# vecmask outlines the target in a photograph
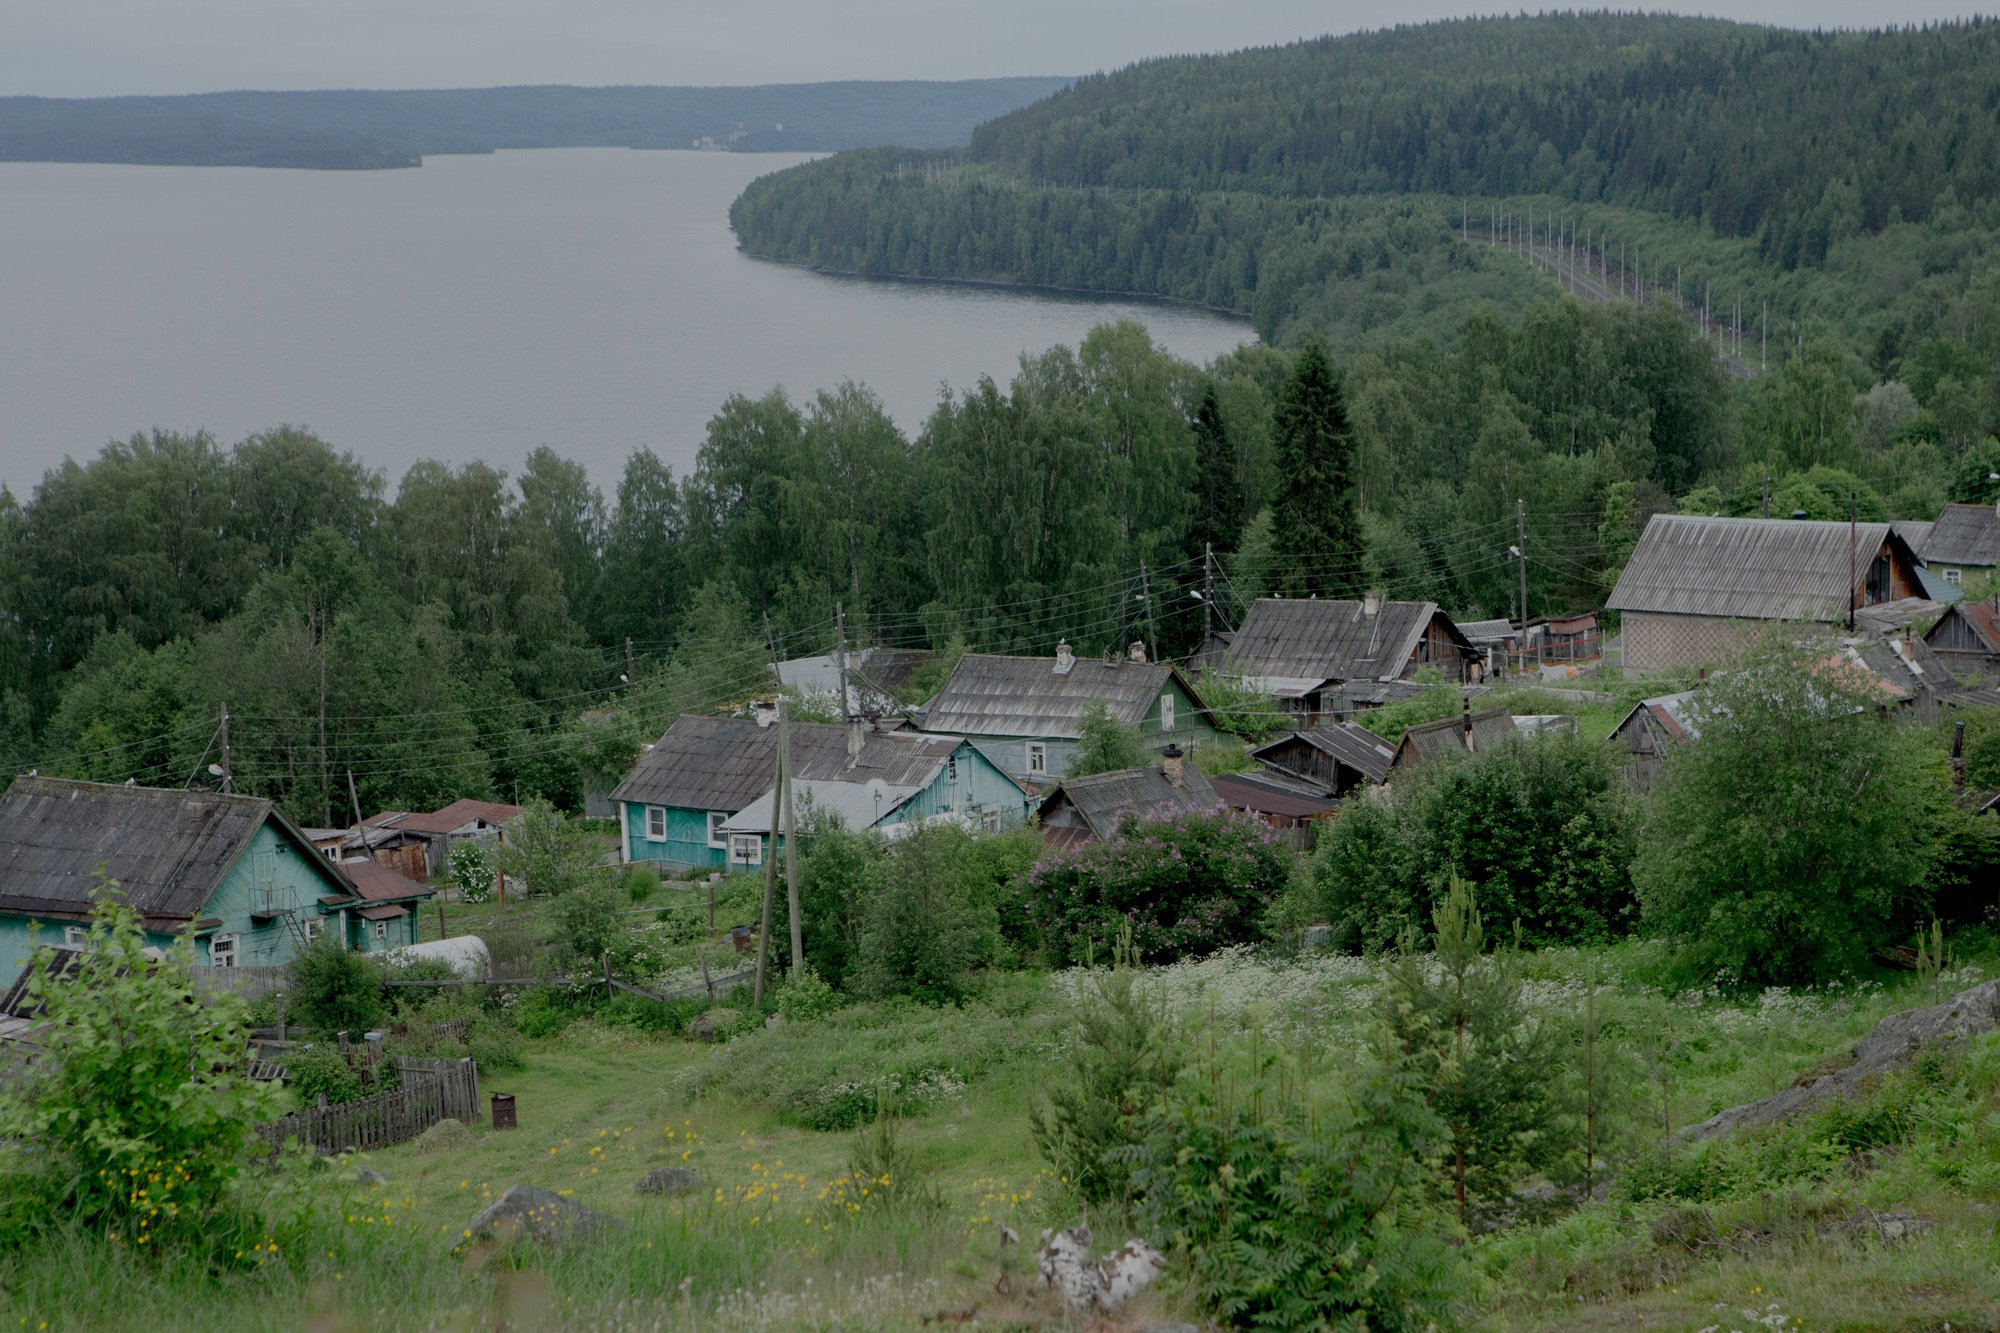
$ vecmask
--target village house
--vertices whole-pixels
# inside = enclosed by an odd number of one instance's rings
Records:
[[[844,672],[839,650],[780,662],[776,669],[782,687],[789,692],[815,694],[825,698],[846,716],[893,715],[906,711],[902,696],[909,692],[912,676],[935,656],[930,650],[869,647],[846,651]],[[839,699],[843,677],[847,691],[844,709]]]
[[[1230,809],[1248,815],[1275,829],[1291,831],[1302,848],[1311,849],[1315,823],[1338,813],[1342,805],[1332,792],[1314,781],[1268,765],[1247,772],[1217,776],[1209,780],[1218,798]]]
[[[1624,666],[1634,670],[1676,669],[1719,663],[1746,648],[1763,627],[1782,622],[1834,627],[1852,619],[1858,632],[1885,633],[1942,608],[1923,597],[1916,554],[1890,524],[1710,517],[1661,514],[1651,518],[1607,604],[1620,613]]]
[[[777,776],[779,726],[766,720],[683,715],[641,758],[612,795],[622,813],[621,859],[718,870],[761,866],[770,829],[770,802]],[[884,828],[946,818],[970,828],[998,831],[1018,826],[1026,816],[1028,793],[964,739],[903,731],[879,731],[864,721],[846,724],[793,723],[789,727],[796,804],[802,810],[807,799],[838,814],[852,828]]]
[[[1387,778],[1396,751],[1388,742],[1360,724],[1351,721],[1295,732],[1250,750],[1249,755],[1263,765],[1315,782],[1336,797],[1345,797],[1357,787],[1382,784]]]
[[[1697,697],[1695,692],[1689,691],[1641,700],[1612,732],[1614,742],[1623,751],[1630,766],[1630,783],[1635,790],[1644,791],[1650,787],[1666,755],[1675,747],[1697,736],[1698,729],[1689,712],[1689,704]]]
[[[350,911],[374,906],[271,800],[205,791],[142,788],[28,776],[15,779],[0,800],[0,975],[15,975],[38,943],[78,943],[86,934],[101,875],[109,877],[140,916],[150,944],[167,949],[182,935],[195,938],[197,963],[212,966],[277,966],[292,960],[326,926],[344,929]]]
[[[411,880],[370,857],[354,857],[341,862],[341,868],[353,886],[355,903],[340,903],[323,899],[323,904],[340,922],[344,946],[358,952],[371,952],[420,943],[420,908],[433,894],[427,885]]]
[[[1392,774],[1410,771],[1427,762],[1443,757],[1489,752],[1507,739],[1521,734],[1508,710],[1502,706],[1474,713],[1467,704],[1460,716],[1446,718],[1408,728],[1396,746],[1391,766]]]
[[[505,846],[509,829],[517,825],[524,812],[522,806],[474,799],[461,799],[431,813],[391,811],[371,816],[341,844],[343,855],[365,854],[414,880],[427,880],[443,873],[453,846],[470,840],[491,847]]]
[[[1412,678],[1428,667],[1453,684],[1478,683],[1485,675],[1484,655],[1434,602],[1386,601],[1372,591],[1361,600],[1257,599],[1234,634],[1217,637],[1195,657],[1199,672],[1239,675],[1246,685],[1277,700],[1301,729],[1310,729],[1401,698],[1418,689]]]
[[[1178,746],[1169,745],[1162,753],[1159,765],[1065,778],[1041,800],[1037,816],[1045,842],[1053,848],[1069,848],[1112,837],[1131,814],[1173,809],[1216,810],[1224,805],[1205,775],[1187,765]]]
[[[1975,601],[1961,601],[1948,607],[1925,635],[1923,640],[1956,679],[1967,684],[1993,684],[2000,679],[2000,599],[1982,599]]]
[[[2000,563],[2000,506],[1980,504],[1947,504],[1915,548],[1926,569],[1951,587],[1962,587],[1969,578],[1992,573]]]
[[[1021,782],[1043,786],[1065,775],[1079,736],[1082,717],[1092,703],[1101,701],[1114,721],[1137,728],[1146,747],[1159,751],[1176,744],[1186,753],[1220,736],[1212,717],[1191,683],[1172,664],[1147,662],[1137,645],[1132,656],[1109,655],[1102,659],[1077,658],[1063,642],[1053,659],[969,654],[962,657],[944,686],[923,712],[919,723],[926,733],[966,737],[996,766]]]

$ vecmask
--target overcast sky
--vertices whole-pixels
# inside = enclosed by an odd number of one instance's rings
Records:
[[[237,89],[456,87],[508,84],[738,84],[842,79],[959,78],[1025,74],[1070,74],[1117,67],[1151,55],[1231,49],[1405,21],[1494,12],[1494,6],[1431,0],[1395,5],[1347,0],[759,0],[102,0],[0,0],[0,94],[83,96]],[[1874,26],[1970,15],[1976,6],[1926,0],[1735,0],[1702,8],[1732,18],[1797,26]]]

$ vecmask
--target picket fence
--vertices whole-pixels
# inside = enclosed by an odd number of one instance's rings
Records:
[[[394,1056],[390,1062],[397,1071],[398,1086],[388,1091],[344,1103],[307,1108],[256,1127],[257,1136],[268,1150],[275,1152],[293,1138],[327,1154],[379,1148],[410,1140],[447,1117],[472,1125],[481,1119],[477,1069],[473,1059],[419,1059]]]

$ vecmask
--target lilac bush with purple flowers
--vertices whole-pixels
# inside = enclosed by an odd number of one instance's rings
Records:
[[[1232,812],[1169,810],[1129,815],[1114,838],[1045,857],[1015,887],[1014,919],[1025,923],[1049,966],[1059,967],[1082,961],[1093,946],[1096,956],[1109,959],[1113,942],[1128,921],[1141,958],[1148,963],[1168,963],[1260,937],[1263,912],[1281,895],[1292,873],[1293,855],[1281,837],[1255,819]]]

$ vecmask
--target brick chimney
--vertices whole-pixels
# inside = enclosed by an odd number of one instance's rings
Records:
[[[1142,641],[1135,640],[1130,646],[1128,653],[1131,662],[1143,664],[1147,661],[1146,649]]]
[[[1065,639],[1058,642],[1055,652],[1054,675],[1067,675],[1073,667],[1075,659],[1070,646]]]
[[[1373,619],[1378,616],[1382,602],[1382,594],[1380,590],[1372,589],[1365,592],[1362,603],[1362,612],[1364,619]]]
[[[1185,782],[1183,752],[1177,744],[1169,744],[1162,752],[1161,771],[1171,786],[1177,789],[1185,789]]]
[[[768,727],[777,720],[778,710],[777,705],[764,701],[758,701],[754,707],[754,719],[760,728]]]
[[[850,720],[847,725],[846,743],[847,767],[851,769],[856,766],[863,752],[865,741],[864,734],[867,724],[857,717]]]

